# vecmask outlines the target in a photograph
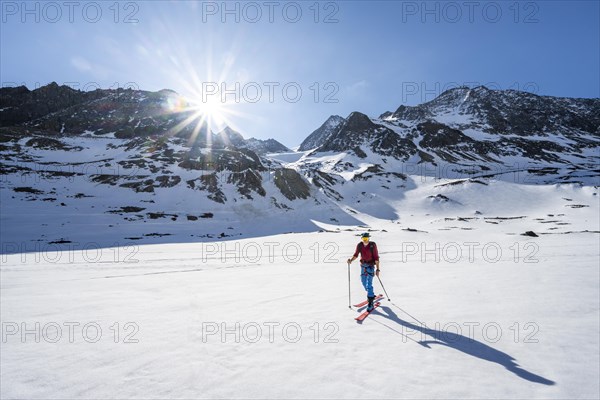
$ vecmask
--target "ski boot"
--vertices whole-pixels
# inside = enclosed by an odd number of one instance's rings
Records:
[[[371,311],[374,309],[374,302],[375,296],[368,296],[368,305],[366,310],[370,312]]]

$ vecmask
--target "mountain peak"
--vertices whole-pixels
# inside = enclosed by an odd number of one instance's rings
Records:
[[[35,91],[46,92],[67,91],[71,91],[75,92],[76,90],[69,86],[65,85],[59,85],[54,81],[53,81],[48,84],[40,87],[40,88],[34,90],[35,93]]]
[[[463,86],[448,89],[443,92],[437,97],[429,102],[427,103],[432,103],[450,100],[455,100],[457,99],[462,102],[462,100],[468,99],[472,96],[481,95],[487,95],[492,94],[495,92],[502,92],[496,90],[490,89],[483,85],[473,87]]]
[[[325,121],[324,125],[329,125],[329,126],[337,124],[340,122],[344,122],[342,121],[346,120],[342,117],[338,115],[332,115]]]
[[[225,126],[222,130],[217,133],[217,137],[222,138],[224,139],[226,143],[229,142],[234,145],[237,145],[244,142],[244,138],[241,134],[230,127],[229,126]]]
[[[351,113],[348,117],[344,126],[344,129],[349,130],[347,131],[354,132],[361,131],[376,127],[376,126],[367,115],[356,111]]]
[[[287,147],[278,141],[274,139],[270,138],[265,140],[257,139],[252,137],[239,146],[252,150],[258,154],[275,153],[279,153],[290,152],[291,150]]]
[[[300,151],[306,151],[322,146],[333,134],[337,132],[340,128],[346,121],[343,117],[336,115],[331,115],[323,124],[309,135],[301,144],[298,149]]]
[[[178,93],[174,90],[166,88],[159,90],[158,93],[170,95],[178,95]]]

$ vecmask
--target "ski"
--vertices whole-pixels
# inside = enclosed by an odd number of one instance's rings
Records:
[[[364,306],[368,304],[368,300],[366,300],[364,301],[354,305],[352,306],[359,308]],[[374,302],[375,302],[383,298],[383,296],[382,294],[375,296]]]
[[[357,321],[363,321],[371,312],[377,308],[380,304],[379,302],[378,302],[374,304],[374,308],[372,310],[364,312],[354,319]]]

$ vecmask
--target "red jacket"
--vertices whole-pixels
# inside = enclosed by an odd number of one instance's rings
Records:
[[[370,242],[365,245],[361,241],[357,246],[353,257],[357,257],[359,253],[361,257],[360,261],[361,263],[372,264],[379,260],[378,250],[375,242]],[[370,250],[372,245],[373,251]]]

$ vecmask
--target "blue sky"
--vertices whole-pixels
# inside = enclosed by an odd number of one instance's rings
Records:
[[[210,105],[211,112],[218,114],[246,137],[274,138],[289,146],[298,144],[331,114],[346,116],[356,110],[375,116],[404,104],[413,105],[430,100],[447,88],[465,84],[484,84],[492,88],[525,90],[545,95],[576,97],[600,97],[600,10],[598,1],[500,1],[448,2],[396,1],[290,2],[286,1],[228,2],[162,1],[119,2],[75,2],[72,7],[60,2],[23,2],[1,1],[1,79],[3,87],[21,83],[31,88],[54,81],[84,89],[130,86],[152,91],[168,88]]]

